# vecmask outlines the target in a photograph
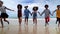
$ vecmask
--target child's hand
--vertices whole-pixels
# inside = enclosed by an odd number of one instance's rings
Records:
[[[14,11],[13,9],[12,11]]]
[[[53,17],[53,14],[52,15]]]
[[[31,15],[32,17],[32,14]]]
[[[53,17],[53,12],[52,15]]]
[[[40,16],[42,16],[41,13]]]
[[[52,16],[54,15],[52,14],[51,14]]]

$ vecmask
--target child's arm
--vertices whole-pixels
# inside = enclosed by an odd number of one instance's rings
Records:
[[[5,7],[5,9],[12,11],[15,11],[10,9],[8,9],[10,8]]]
[[[45,9],[40,15],[41,16],[45,13]]]
[[[31,14],[32,15],[34,12],[31,13]]]
[[[32,14],[29,10],[29,12],[32,17]]]
[[[40,15],[40,12],[37,13]]]
[[[49,14],[53,16],[50,11],[49,9]]]
[[[52,12],[52,16],[56,11],[56,10]]]

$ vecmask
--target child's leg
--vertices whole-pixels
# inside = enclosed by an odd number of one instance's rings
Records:
[[[33,24],[36,23],[37,25],[37,18],[33,18]]]
[[[26,24],[28,25],[28,17],[26,20]]]
[[[3,28],[3,22],[1,17],[0,19],[1,23],[1,24]]]
[[[45,26],[46,26],[48,22],[46,17],[45,19]]]
[[[34,25],[34,20],[35,20],[33,17],[33,23]]]
[[[47,18],[49,23],[50,20],[50,17]]]
[[[17,18],[19,19],[19,24],[21,24],[22,20],[22,18],[21,17]]]
[[[20,16],[20,22],[22,22],[22,18]]]
[[[59,28],[60,22],[60,18],[57,20],[59,21],[58,26]]]
[[[25,23],[28,24],[28,19],[29,18],[25,17]]]
[[[57,25],[58,19],[57,17],[56,23]]]
[[[6,18],[4,18],[4,21],[8,23],[9,25],[9,21],[6,20]]]
[[[50,17],[48,17],[47,20],[47,24],[49,25],[48,21],[49,22],[50,21]]]
[[[28,24],[28,16],[26,20],[27,22]]]
[[[37,25],[37,19],[36,17],[35,22]]]
[[[58,22],[58,26],[59,28],[59,24]]]
[[[56,23],[57,25],[57,21],[56,19]]]
[[[26,22],[26,16],[25,18],[25,24]]]
[[[20,24],[20,18],[18,18],[19,22]]]

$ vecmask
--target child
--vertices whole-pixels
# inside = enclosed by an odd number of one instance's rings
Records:
[[[37,24],[37,13],[39,13],[39,14],[41,13],[37,12],[38,8],[36,5],[34,8],[33,6],[33,13],[32,11],[33,17],[33,25],[34,23]]]
[[[22,21],[22,5],[18,4],[17,7],[18,11],[18,15],[19,23],[20,25]]]
[[[1,17],[1,23],[3,28],[3,24],[2,19],[3,17],[4,21],[8,23],[9,25],[9,21],[6,20],[7,17],[8,19],[8,14],[6,13],[6,9],[11,11],[15,11],[13,10],[12,10],[4,6],[3,5],[3,1],[0,1],[0,5]]]
[[[45,8],[46,9],[42,12],[41,17],[44,12],[45,14],[45,27],[48,23],[49,26],[48,22],[50,21],[50,13],[52,15],[49,9],[47,8],[50,6],[46,5],[44,6]]]
[[[24,14],[25,16],[25,23],[28,24],[29,13],[30,15],[31,13],[28,8],[28,6],[25,6]]]
[[[54,14],[54,12],[56,12],[57,21],[59,22],[58,25],[59,28],[60,20],[60,5],[57,5],[57,9],[54,11],[53,12],[52,14]]]
[[[57,18],[56,23],[57,25],[58,20],[57,16],[56,19]],[[56,11],[56,10],[55,9],[55,11]]]

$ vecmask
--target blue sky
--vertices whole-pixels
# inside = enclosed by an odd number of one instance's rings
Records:
[[[32,12],[33,5],[34,6],[38,6],[39,8],[39,10],[38,10],[40,13],[45,9],[44,6],[46,4],[50,5],[49,6],[49,10],[50,8],[51,12],[55,10],[57,5],[59,5],[60,4],[60,0],[1,0],[4,2],[4,6],[5,6],[11,9],[15,10],[15,12],[9,11],[7,9],[7,13],[8,13],[10,17],[17,17],[17,7],[16,9],[17,4],[22,4],[23,5],[23,9],[22,12],[23,10],[22,14],[24,11],[24,6],[28,5],[30,7],[28,9]],[[39,15],[38,14],[38,16],[39,16]]]

